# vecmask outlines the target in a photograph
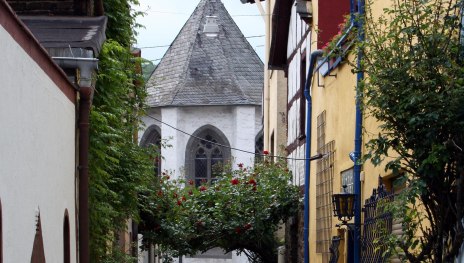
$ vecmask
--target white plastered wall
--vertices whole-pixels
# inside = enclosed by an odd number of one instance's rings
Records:
[[[40,212],[46,262],[63,262],[63,227],[65,208],[69,214],[71,249],[71,262],[76,262],[75,207],[75,106],[39,66],[25,52],[1,26],[0,28],[0,91],[2,95],[0,105],[0,196],[2,204],[3,228],[3,263],[30,262],[36,227],[36,210]]]
[[[307,38],[303,39],[306,29],[308,28],[305,22],[301,20],[299,16],[296,12],[296,8],[294,5],[292,8],[289,29],[289,33],[287,49],[287,58],[294,54],[294,55],[289,63],[287,77],[288,75],[288,89],[287,102],[289,103],[294,97],[299,95],[301,72],[300,68],[301,66],[302,55],[306,55],[306,68],[305,72],[307,72],[309,66],[310,46],[310,34],[308,34]],[[305,160],[294,160],[305,158],[305,144],[303,144],[290,153],[288,157],[293,159],[288,160],[289,168],[293,174],[293,182],[297,185],[304,185],[305,167]],[[287,145],[289,145],[298,140],[300,128],[300,103],[306,103],[306,99],[299,99],[294,101],[290,108],[288,110],[288,122]]]
[[[223,133],[227,139],[231,147],[254,153],[256,135],[262,130],[261,119],[261,110],[260,106],[206,106],[184,107],[168,107],[151,109],[147,111],[147,114],[166,123],[163,124],[146,115],[142,120],[146,126],[139,132],[139,138],[142,138],[145,130],[153,124],[161,128],[161,135],[162,139],[166,139],[171,147],[161,149],[164,158],[162,161],[162,170],[166,170],[171,172],[174,178],[184,177],[185,155],[186,148],[190,137],[180,131],[183,131],[189,134],[193,134],[200,128],[206,125],[210,125],[215,127]],[[232,259],[184,258],[182,263],[243,263],[248,262],[245,256],[238,256],[232,251]],[[247,166],[252,166],[254,162],[254,155],[249,153],[233,150],[231,150],[232,159],[232,165],[235,169],[240,162]],[[173,126],[180,130],[173,129],[166,124]]]
[[[148,110],[147,114],[163,121],[165,125],[149,117],[144,117],[142,120],[146,126],[139,133],[139,138],[141,138],[148,127],[155,125],[161,128],[161,137],[166,140],[171,147],[161,149],[164,158],[162,162],[162,170],[170,171],[177,178],[184,176],[185,156],[185,150],[190,137],[182,132],[193,134],[200,128],[206,125],[210,125],[215,127],[223,133],[227,139],[231,147],[255,153],[255,139],[261,128],[261,111],[258,106],[197,106],[195,107],[169,107]],[[234,150],[231,150],[231,154],[234,159],[232,164],[236,167],[238,163],[242,163],[246,166],[253,165],[255,155]],[[176,127],[178,130],[173,129],[166,124]]]

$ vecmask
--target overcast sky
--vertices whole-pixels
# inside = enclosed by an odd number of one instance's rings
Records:
[[[194,10],[200,0],[140,0],[140,6],[134,8],[138,10],[144,11],[147,15],[138,19],[138,23],[144,25],[146,29],[138,29],[139,34],[137,38],[137,47],[142,48],[142,57],[151,60],[157,60],[153,62],[157,64],[166,51],[168,47],[147,48],[145,47],[164,46],[170,45]],[[259,14],[258,8],[253,4],[242,4],[240,0],[222,0],[227,10],[246,37],[264,35],[265,31],[263,18]],[[264,37],[254,37],[252,38],[247,38],[262,60],[264,55]]]

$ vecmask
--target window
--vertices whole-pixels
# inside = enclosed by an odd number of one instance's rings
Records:
[[[306,99],[304,93],[306,81],[306,58],[305,53],[303,53],[300,65],[300,99],[299,120],[299,139],[304,139],[306,134]]]
[[[352,168],[347,170],[346,170],[341,173],[341,192],[343,192],[343,186],[347,186],[346,187],[345,191],[348,193],[354,193],[354,169]]]
[[[322,262],[328,262],[330,257],[330,249],[329,251],[332,235],[331,237],[333,211],[332,204],[333,185],[334,165],[334,140],[326,144],[325,143],[326,114],[324,110],[317,118],[317,141],[318,153],[323,153],[328,155],[324,158],[317,161],[316,172],[316,233],[317,231],[316,240],[316,252],[322,254]]]
[[[141,139],[140,144],[143,147],[155,147],[155,151],[156,150],[158,155],[154,158],[154,169],[155,175],[160,175],[161,173],[161,134],[160,129],[157,125],[153,125],[148,128],[147,129]]]
[[[65,213],[63,225],[63,255],[64,257],[63,262],[66,263],[70,263],[70,230],[69,221],[68,212],[66,209]]]
[[[209,184],[215,181],[222,173],[224,168],[224,164],[230,160],[230,147],[226,138],[220,130],[212,126],[208,126],[199,129],[189,141],[187,145],[186,156],[187,177],[195,182],[195,185],[199,186],[203,183],[207,183]]]
[[[255,142],[255,162],[258,162],[262,160],[263,158],[262,156],[264,148],[264,141],[263,132],[260,132],[257,136]]]

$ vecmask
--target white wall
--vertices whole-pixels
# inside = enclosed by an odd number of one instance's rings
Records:
[[[256,135],[262,130],[261,121],[261,108],[258,106],[198,106],[196,107],[167,107],[147,110],[147,114],[172,126],[189,134],[193,134],[200,128],[206,125],[212,125],[224,133],[231,147],[255,153],[255,141]],[[190,137],[183,133],[146,116],[141,120],[145,123],[145,127],[139,132],[139,138],[142,138],[145,130],[152,125],[156,125],[161,128],[161,137],[168,140],[168,142],[172,147],[162,149],[162,154],[164,158],[162,162],[162,169],[167,170],[172,172],[174,178],[184,177],[185,155],[186,147]],[[183,258],[183,263],[243,263],[248,262],[244,255],[238,256],[232,251],[232,259]],[[254,154],[231,150],[231,154],[233,158],[232,167],[237,168],[237,163],[242,163],[246,166],[252,166],[254,162]]]
[[[255,106],[199,106],[197,107],[167,107],[149,110],[147,114],[156,118],[187,133],[192,134],[200,128],[206,125],[211,125],[222,131],[226,137],[231,147],[249,151],[254,153],[255,149],[255,139],[261,128],[261,116],[259,107]],[[146,126],[139,133],[139,138],[142,138],[145,130],[152,125],[156,125],[161,128],[161,137],[167,140],[172,147],[162,149],[162,154],[164,158],[162,162],[162,169],[171,171],[176,178],[184,177],[185,155],[185,150],[190,137],[183,133],[148,117],[142,119]],[[233,164],[236,168],[238,163],[242,163],[246,166],[253,165],[255,155],[232,150]]]
[[[308,27],[306,23],[300,19],[299,15],[295,12],[297,7],[293,6],[290,20],[287,53],[287,57],[290,57],[293,53],[294,55],[289,63],[288,70],[288,86],[287,103],[289,103],[295,95],[297,95],[300,88],[300,83],[301,73],[300,69],[303,56],[306,55],[306,73],[309,67],[310,43],[310,34],[307,35],[306,39],[303,38]],[[287,114],[288,122],[287,145],[289,145],[297,140],[300,134],[300,103],[306,103],[305,99],[294,101]],[[305,160],[296,160],[288,159],[289,168],[293,173],[293,184],[300,185],[304,184],[305,164]],[[305,145],[303,144],[294,151],[289,154],[288,158],[301,159],[305,158]]]
[[[46,262],[63,262],[63,227],[65,208],[69,214],[71,245],[71,262],[76,262],[75,209],[75,106],[59,89],[42,70],[11,37],[4,29],[0,27],[0,91],[1,95],[0,110],[0,196],[2,204],[3,226],[3,262],[8,263],[30,262],[34,237],[36,230],[36,209],[40,211]]]

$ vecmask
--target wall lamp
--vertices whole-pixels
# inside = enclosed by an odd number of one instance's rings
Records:
[[[342,225],[348,225],[347,222],[351,220],[354,216],[354,210],[356,199],[356,194],[348,193],[346,191],[346,185],[343,185],[343,192],[338,194],[333,194],[332,197],[334,217],[338,217],[338,221],[342,221]]]

